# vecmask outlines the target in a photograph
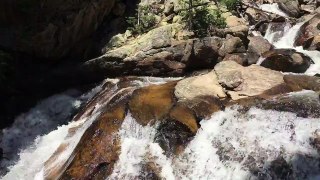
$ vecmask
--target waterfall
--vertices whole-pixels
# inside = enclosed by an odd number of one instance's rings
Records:
[[[284,17],[288,17],[288,15],[279,9],[279,7],[277,3],[274,3],[270,4],[263,4],[259,5],[259,8],[264,11],[276,14]]]
[[[128,114],[122,127],[118,135],[121,139],[121,154],[112,174],[108,179],[134,179],[138,177],[147,178],[149,173],[143,173],[143,167],[150,162],[154,164],[160,178],[171,180],[178,179],[209,179],[222,180],[226,179],[235,180],[254,179],[259,178],[253,172],[253,168],[258,168],[260,176],[271,180],[270,172],[272,168],[271,162],[282,156],[287,163],[292,167],[293,176],[298,179],[316,179],[320,177],[320,156],[318,151],[311,145],[310,140],[315,132],[320,126],[320,119],[304,118],[298,117],[292,113],[252,108],[244,114],[239,111],[239,107],[235,106],[214,114],[210,119],[201,120],[201,127],[194,138],[180,155],[172,155],[169,157],[163,155],[163,151],[158,144],[154,142],[154,138],[157,125],[144,127],[140,125]],[[255,167],[251,167],[253,162]]]
[[[286,23],[286,24],[283,31],[272,31],[272,28],[273,24],[271,23],[269,24],[265,35],[264,38],[274,45],[275,49],[293,49],[305,55],[310,57],[314,63],[310,65],[310,66],[305,73],[305,74],[310,75],[314,75],[320,72],[320,52],[318,51],[312,51],[304,50],[302,46],[294,46],[294,42],[301,28],[305,23],[306,22],[301,22],[291,27],[290,23]],[[260,58],[257,64],[261,64],[264,58]]]

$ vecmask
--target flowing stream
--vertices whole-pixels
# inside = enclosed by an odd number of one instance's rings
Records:
[[[319,119],[305,118],[300,118],[292,113],[264,110],[252,108],[245,114],[239,113],[237,107],[231,107],[222,112],[217,113],[210,118],[201,121],[201,128],[196,135],[183,152],[178,156],[174,156],[166,157],[158,144],[153,141],[156,133],[156,127],[147,126],[143,127],[137,123],[129,114],[126,118],[119,133],[122,142],[121,149],[121,154],[112,174],[108,179],[134,179],[141,176],[141,172],[144,165],[150,162],[154,163],[159,172],[159,176],[165,179],[171,180],[178,179],[194,179],[241,180],[261,178],[271,179],[270,170],[272,168],[271,162],[282,156],[292,167],[295,179],[313,179],[315,180],[320,178],[319,159],[319,153],[308,143],[312,135],[320,125]],[[259,171],[259,175],[255,175],[254,168]],[[141,178],[148,178],[147,174]]]
[[[272,44],[273,44],[276,49],[293,49],[305,55],[310,57],[314,63],[309,67],[305,74],[310,75],[314,75],[318,73],[320,73],[320,52],[318,51],[312,51],[304,50],[302,46],[294,46],[294,42],[301,28],[306,22],[300,22],[293,26],[289,23],[286,23],[282,31],[276,30],[274,31],[272,30],[274,25],[273,23],[269,23],[266,33],[264,37],[267,40]],[[288,17],[285,13],[281,11],[276,3],[272,4],[266,4],[260,5],[260,8],[265,11],[270,12],[277,14],[281,16]],[[261,64],[262,63],[264,59],[260,58],[257,64]]]

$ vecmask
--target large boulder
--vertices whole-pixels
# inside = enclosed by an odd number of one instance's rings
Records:
[[[1,27],[0,34],[0,46],[4,48],[37,56],[37,57],[54,59],[63,57],[70,54],[77,55],[81,54],[86,50],[88,38],[99,26],[103,20],[112,10],[116,0],[98,0],[93,2],[82,0],[78,1],[66,0],[50,0],[46,1],[26,0],[18,1],[4,0],[0,2],[0,24],[5,25]]]
[[[222,98],[226,97],[226,95],[223,90],[222,86],[220,85],[218,81],[217,76],[214,71],[211,71],[210,73],[194,77],[187,78],[178,82],[176,87],[175,88],[175,95],[180,101],[191,100],[197,97],[206,96],[210,96]]]
[[[85,62],[81,69],[86,74],[99,74],[102,76],[109,75],[142,75],[165,76],[182,76],[186,70],[209,68],[213,68],[222,59],[219,53],[224,40],[224,39],[217,37],[209,37],[184,40],[178,40],[176,36],[179,31],[181,30],[182,26],[178,24],[170,24],[153,29],[146,34],[140,36],[133,40],[127,42],[124,46],[107,51],[103,56]],[[237,48],[239,44],[242,45],[241,40],[237,37],[235,43],[229,43],[232,51],[239,51]],[[240,49],[244,50],[243,45]]]
[[[216,65],[214,69],[218,77],[219,83],[228,90],[227,92],[234,100],[250,96],[257,96],[262,94],[266,91],[276,87],[284,83],[283,76],[280,72],[274,71],[257,65],[253,65],[246,67],[244,67],[233,61],[223,61]]]
[[[253,64],[257,63],[258,59],[262,56],[262,54],[268,51],[273,47],[271,43],[270,43],[265,39],[261,36],[253,36],[255,37],[250,37],[248,38],[250,42],[249,41],[248,48],[248,62],[249,64]]]
[[[202,39],[198,39],[194,40],[193,45],[190,50],[191,55],[190,60],[190,66],[197,67],[203,67],[207,66],[212,67],[217,63],[219,58],[221,54],[219,53],[221,48],[222,47],[224,42],[222,38],[216,37],[206,37]]]
[[[296,46],[302,46],[306,49],[313,50],[319,50],[319,45],[320,39],[319,41],[320,27],[320,13],[318,13],[315,15],[304,24],[302,26],[300,29],[300,30],[294,44]]]
[[[306,71],[313,62],[311,58],[303,54],[291,49],[275,49],[277,50],[272,50],[267,52],[263,54],[264,58],[265,58],[261,64],[261,66],[275,70],[285,72],[289,72],[302,73]]]
[[[228,35],[227,36],[225,40],[224,40],[222,45],[219,51],[219,53],[221,56],[225,56],[227,54],[238,53],[242,53],[246,52],[246,49],[242,41],[239,37],[235,37]]]

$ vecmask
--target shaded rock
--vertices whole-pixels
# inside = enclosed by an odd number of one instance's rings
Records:
[[[245,66],[248,65],[248,55],[245,53],[235,53],[231,54],[227,54],[224,58],[223,61],[234,61],[241,65]]]
[[[273,47],[272,44],[267,41],[267,40],[260,36],[256,36],[252,37],[248,37],[249,41],[250,41],[248,45],[248,62],[249,64],[253,64],[257,63],[258,59],[262,56],[262,54],[268,51]]]
[[[306,41],[304,45],[304,49],[305,48],[309,50],[315,50],[320,51],[320,35],[315,35],[317,36],[312,37],[307,40]]]
[[[193,57],[190,57],[190,62],[192,65],[189,66],[196,66],[201,67],[206,66],[206,67],[210,66],[214,66],[218,61],[219,55],[219,50],[222,45],[222,39],[217,37],[205,37],[207,38],[200,39],[196,39],[193,44],[193,48],[191,45],[190,50],[190,52],[193,53]]]
[[[185,125],[177,121],[175,121],[170,120],[162,123],[160,125],[156,134],[155,141],[157,143],[158,143],[168,156],[172,154],[179,154],[190,141],[195,134],[195,132],[191,132]]]
[[[292,169],[293,167],[289,165],[283,157],[280,157],[275,160],[271,162],[269,169],[270,173],[270,176],[275,179],[292,179],[293,177],[293,171]]]
[[[315,36],[319,36],[320,32],[320,13],[315,14],[317,15],[312,16],[306,23],[302,25],[295,41],[294,45],[297,46],[303,46],[304,48],[312,50],[317,49],[317,45],[319,42],[318,37]],[[315,42],[312,41],[316,40],[315,41]]]
[[[0,46],[15,51],[22,52],[42,58],[56,59],[64,57],[67,55],[75,55],[83,54],[88,47],[89,41],[88,37],[97,29],[104,19],[113,9],[116,0],[100,0],[92,2],[82,0],[78,1],[62,0],[50,0],[42,2],[38,1],[11,1],[5,0],[0,2],[0,24],[6,25],[0,29]]]
[[[279,72],[268,69],[257,65],[253,65],[246,67],[244,67],[235,62],[231,61],[223,61],[216,65],[214,69],[218,77],[218,81],[222,84],[231,89],[226,93],[234,100],[249,96],[256,96],[263,93],[265,91],[275,87],[285,82],[283,80],[283,75]]]
[[[239,37],[227,36],[226,40],[223,43],[223,44],[219,50],[219,54],[222,56],[225,56],[226,54],[237,53],[242,53],[246,52],[246,50],[242,41]]]
[[[119,3],[116,3],[114,7],[112,13],[113,11],[113,14],[117,16],[121,16],[125,13],[126,7],[127,6],[123,3],[121,2],[117,2]]]
[[[300,17],[300,13],[301,14],[298,1],[294,0],[277,0],[277,2],[279,6],[280,10],[281,10],[287,14],[291,17],[296,17],[296,18]]]
[[[285,72],[289,72],[302,73],[306,71],[313,62],[310,57],[306,56],[303,54],[291,49],[275,49],[277,50],[272,50],[267,52],[263,54],[264,59],[265,58],[261,64],[261,66],[275,70]]]
[[[196,118],[193,114],[193,111],[186,106],[181,104],[179,104],[173,108],[170,112],[170,118],[174,119],[174,120],[178,121],[186,126],[192,133],[196,133],[198,129],[198,126]]]
[[[300,91],[304,89],[316,91],[320,91],[320,78],[315,76],[299,75],[284,75],[284,80],[287,85],[290,86],[291,89],[295,91]]]
[[[297,114],[297,116],[307,118],[307,117],[312,118],[319,118],[320,116],[320,104],[319,93],[318,93],[311,91],[302,91],[297,93],[291,94],[278,95],[268,100],[266,100],[257,105],[257,107],[265,109],[268,109],[280,111],[291,112]]]
[[[312,142],[312,144],[320,153],[320,129],[318,129],[314,132],[314,136],[311,142]]]
[[[191,100],[197,97],[204,96],[211,96],[223,98],[227,96],[226,95],[223,90],[223,89],[218,82],[217,76],[216,75],[214,71],[211,71],[211,72],[207,74],[194,77],[187,78],[178,82],[175,88],[174,94],[180,101]]]
[[[185,106],[192,110],[195,115],[197,119],[197,122],[200,122],[201,120],[210,118],[213,113],[222,110],[224,110],[225,107],[223,103],[219,98],[210,96],[199,96],[189,101],[187,101],[183,102]]]

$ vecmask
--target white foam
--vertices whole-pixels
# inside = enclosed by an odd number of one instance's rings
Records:
[[[276,160],[281,154],[287,162],[293,166],[294,175],[298,178],[306,177],[306,179],[313,179],[320,175],[319,163],[316,159],[319,155],[316,149],[310,145],[310,139],[314,131],[320,127],[320,119],[301,118],[292,113],[252,108],[245,114],[238,113],[237,108],[228,108],[223,112],[215,113],[210,119],[201,121],[201,128],[182,154],[177,157],[168,157],[164,156],[162,150],[158,144],[154,143],[155,128],[150,126],[143,127],[135,122],[129,114],[126,119],[119,134],[121,141],[121,154],[112,174],[108,179],[131,179],[140,175],[144,171],[140,168],[145,164],[152,162],[156,164],[157,169],[162,171],[158,175],[165,179],[189,179],[242,180],[255,178],[246,165],[249,156],[254,158],[258,166],[266,171],[271,161]],[[304,161],[295,161],[299,154],[311,158]],[[221,159],[220,154],[230,157]],[[221,149],[227,150],[221,153]]]
[[[10,172],[1,179],[4,180],[20,180],[35,179],[42,179],[41,174],[38,174],[40,171],[43,175],[43,166],[46,160],[48,160],[55,151],[63,141],[67,135],[69,129],[75,126],[75,122],[59,127],[57,130],[53,131],[47,135],[37,138],[33,146],[25,150],[20,153],[20,160],[17,164],[10,168]]]
[[[156,166],[161,167],[163,171],[162,175],[168,179],[173,176],[171,165],[171,163],[166,157],[163,153],[163,151],[158,144],[153,142],[156,132],[156,125],[152,126],[148,125],[146,126],[142,126],[136,122],[136,120],[132,118],[130,112],[126,117],[117,136],[119,136],[121,143],[121,154],[119,155],[119,159],[114,168],[113,172],[108,179],[133,179],[136,177],[140,176],[143,166],[147,164],[148,160],[152,159]]]
[[[273,3],[271,4],[263,4],[259,5],[259,8],[264,11],[276,14],[284,17],[288,17],[288,15],[281,10],[280,11],[279,7],[277,3]]]

